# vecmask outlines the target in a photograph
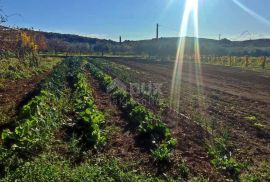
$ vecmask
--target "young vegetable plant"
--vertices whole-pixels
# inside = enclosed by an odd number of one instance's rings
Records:
[[[232,147],[230,143],[227,135],[225,135],[221,137],[217,137],[213,138],[213,140],[208,146],[208,153],[212,159],[211,162],[216,167],[226,171],[227,172],[234,176],[238,176],[244,167],[244,165],[240,163],[237,162],[236,159],[233,158],[232,153]]]
[[[101,125],[105,122],[105,118],[103,113],[99,111],[98,110],[95,104],[94,98],[92,94],[92,91],[89,86],[87,80],[86,75],[85,75],[83,70],[79,69],[78,69],[74,71],[75,81],[74,86],[75,90],[74,94],[75,100],[75,110],[78,120],[83,127],[83,137],[87,142],[88,140],[89,144],[94,146],[94,148],[98,148],[105,145],[106,143],[106,138],[101,130]]]
[[[44,147],[45,143],[49,141],[52,134],[52,131],[58,127],[61,113],[58,108],[59,104],[63,98],[61,95],[63,95],[65,84],[64,80],[65,80],[68,68],[66,60],[57,67],[51,75],[41,84],[40,89],[41,90],[39,94],[22,107],[19,118],[19,125],[12,132],[8,129],[3,131],[1,136],[5,146],[10,147],[20,148],[28,151],[32,151],[34,149],[39,149]]]
[[[134,125],[140,134],[140,135],[144,136],[146,141],[150,141],[150,145],[151,149],[150,151],[153,157],[158,161],[164,161],[169,160],[172,151],[176,145],[177,141],[171,136],[171,132],[169,128],[161,121],[157,118],[156,118],[154,114],[142,105],[134,100],[127,92],[118,87],[114,88],[111,93],[113,99],[116,100],[119,106],[129,118],[130,123]],[[91,71],[92,75],[98,79],[103,87],[108,87],[112,82],[112,78],[108,75],[103,73],[100,69],[93,65],[94,64],[88,63],[87,68]]]
[[[2,132],[1,136],[2,140],[2,144],[0,147],[0,169],[1,173],[0,176],[4,175],[7,172],[15,169],[26,161],[33,157],[33,154],[39,154],[39,152],[45,148],[52,139],[53,135],[57,128],[61,125],[62,117],[62,107],[66,100],[65,91],[65,82],[67,74],[68,68],[67,63],[69,61],[64,61],[56,67],[51,75],[44,81],[40,84],[38,94],[34,97],[25,105],[21,109],[18,121],[18,125],[13,130],[7,129]]]

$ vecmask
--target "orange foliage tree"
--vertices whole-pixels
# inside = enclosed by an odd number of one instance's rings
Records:
[[[29,62],[31,66],[38,66],[38,60],[36,54],[39,48],[37,43],[36,42],[36,38],[35,34],[31,34],[30,32],[26,31],[20,31],[19,38],[17,44],[17,57],[21,60],[25,61],[26,57],[30,58],[30,62]]]

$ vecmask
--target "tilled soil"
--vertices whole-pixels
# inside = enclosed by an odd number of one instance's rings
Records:
[[[226,178],[211,166],[205,148],[201,147],[206,134],[201,132],[201,129],[194,125],[193,129],[197,129],[197,131],[191,131],[189,127],[185,127],[185,120],[181,124],[177,123],[174,124],[181,125],[181,127],[169,126],[174,129],[172,131],[174,136],[181,139],[178,144],[173,156],[171,164],[161,164],[155,163],[147,150],[140,146],[138,139],[138,133],[128,126],[128,121],[122,112],[112,100],[110,95],[102,90],[97,80],[93,79],[90,75],[90,83],[94,93],[95,101],[99,110],[106,113],[107,119],[106,125],[107,127],[119,128],[109,134],[108,142],[105,153],[110,156],[118,157],[127,162],[136,164],[138,168],[137,170],[157,176],[164,177],[163,174],[169,174],[176,177],[179,176],[177,166],[184,158],[189,168],[190,168],[193,175],[204,175],[218,181]],[[197,141],[191,140],[191,138],[197,138]],[[176,118],[168,118],[169,121]],[[194,134],[199,136],[194,136]]]
[[[222,66],[208,65],[201,65],[202,82],[200,85],[203,91],[200,96],[204,98],[204,105],[202,112],[208,116],[210,120],[214,121],[220,131],[228,130],[235,149],[235,153],[238,160],[245,162],[258,163],[264,160],[269,161],[270,151],[270,136],[269,132],[270,122],[270,76],[266,74],[249,71],[244,71],[240,69]],[[170,93],[173,68],[173,63],[165,63],[150,61],[133,60],[125,58],[111,58],[110,60],[116,63],[125,65],[141,74],[141,76],[138,82],[151,82],[163,84],[162,91],[165,97],[169,97]],[[207,138],[198,125],[185,122],[173,117],[170,119],[166,119],[167,124],[171,127],[174,133],[179,136],[179,142],[184,141],[181,145],[181,150],[187,152],[182,152],[192,163],[207,157],[205,150],[198,148],[200,150],[194,150],[194,146],[204,146],[203,138]],[[183,65],[182,83],[183,87],[181,95],[183,105],[186,105],[184,112],[189,115],[196,114],[193,110],[199,107],[195,99],[198,95],[197,91],[196,72],[195,64],[186,62]],[[253,126],[253,122],[245,118],[251,116],[256,116],[257,122],[263,124],[265,128],[257,128]],[[207,165],[202,168],[209,170]],[[187,145],[185,148],[182,145]]]
[[[8,112],[7,114],[12,118],[16,116],[18,107],[22,105],[27,99],[35,90],[38,84],[49,75],[50,72],[46,72],[41,74],[32,76],[33,77],[25,79],[21,79],[14,81],[7,81],[3,82],[4,88],[0,89],[0,108],[1,108]],[[0,131],[4,126],[5,125],[9,125],[9,121],[3,121],[1,122],[0,123]]]
[[[177,165],[181,164],[184,159],[185,162],[190,170],[191,174],[196,175],[194,176],[201,175],[206,176],[215,181],[224,181],[226,177],[220,172],[211,165],[210,160],[207,153],[207,149],[205,145],[206,140],[209,139],[209,133],[207,132],[197,124],[189,120],[184,117],[180,117],[173,112],[168,110],[167,115],[162,117],[163,121],[167,123],[169,128],[173,129],[172,130],[173,137],[177,138],[178,142],[176,148],[173,153],[171,166],[165,171],[169,171],[170,174],[174,176],[179,176],[179,172],[177,170]],[[154,112],[158,112],[159,109],[155,108],[155,106],[145,102],[145,99],[140,96],[135,94],[133,97],[136,100],[141,103]],[[146,163],[152,161],[145,161]],[[128,87],[130,85],[125,85]]]
[[[125,117],[123,113],[116,104],[114,104],[111,98],[111,95],[105,92],[101,89],[98,81],[94,79],[90,74],[89,76],[89,80],[92,90],[93,88],[93,93],[97,107],[101,112],[105,113],[106,119],[106,129],[110,132],[107,134],[108,140],[104,153],[111,157],[115,157],[120,158],[126,162],[133,164],[140,167],[139,171],[146,173],[152,173],[152,174],[157,172],[152,160],[148,152],[143,149],[142,147],[137,144],[137,133],[133,129],[128,127],[128,122]]]

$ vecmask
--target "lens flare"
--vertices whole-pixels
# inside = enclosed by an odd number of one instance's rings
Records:
[[[188,31],[189,24],[193,23],[194,43],[194,57],[193,55],[195,62],[195,75],[192,76],[194,76],[196,81],[197,91],[201,93],[202,92],[201,85],[202,87],[201,65],[200,51],[199,40],[199,30],[198,11],[198,0],[186,0],[185,5],[184,11],[180,28],[179,38],[180,37],[175,63],[172,80],[170,103],[172,109],[176,111],[180,111],[181,97],[182,74],[183,72],[183,65],[185,54],[186,42],[186,38]],[[193,19],[190,18],[193,16]]]
[[[265,23],[270,26],[270,21],[267,19],[258,14],[252,10],[250,9],[246,6],[237,0],[233,0],[233,2],[243,10],[257,19]]]

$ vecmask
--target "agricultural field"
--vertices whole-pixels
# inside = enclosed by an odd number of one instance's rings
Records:
[[[0,0],[0,182],[167,182],[270,182],[270,18],[270,0],[251,1],[243,0],[156,0],[138,1],[134,0],[116,1],[56,1],[50,0],[34,2],[33,0],[15,1]]]
[[[269,146],[270,126],[269,122],[270,89],[267,84],[270,79],[269,75],[250,71],[240,71],[236,68],[228,68],[223,66],[203,65],[203,93],[197,90],[192,71],[183,75],[182,91],[183,97],[180,108],[177,112],[170,105],[170,88],[173,65],[169,63],[141,60],[134,60],[134,58],[88,58],[84,56],[47,61],[49,65],[39,73],[29,71],[29,75],[18,77],[3,77],[3,83],[10,82],[16,84],[5,84],[0,92],[4,99],[0,105],[12,108],[12,112],[1,112],[3,119],[1,125],[0,167],[1,181],[182,181],[269,181],[269,161],[270,150]],[[194,71],[194,63],[187,62],[183,65]],[[28,87],[21,86],[31,83]],[[12,92],[16,97],[10,96]]]
[[[63,59],[59,58],[52,58],[49,57],[45,58],[41,58],[39,62],[40,62],[38,67],[29,66],[27,63],[23,63],[16,58],[12,58],[2,59],[0,62],[0,124],[1,128],[8,124],[12,121],[16,120],[16,116],[18,108],[24,102],[25,98],[30,97],[32,92],[34,92],[35,88],[40,81],[47,77],[55,65],[56,65]]]
[[[203,91],[198,91],[195,76],[196,64],[189,62],[185,62],[182,75],[181,106],[177,112],[170,107],[170,95],[173,67],[173,63],[168,63],[126,58],[109,58],[107,59],[93,60],[94,64],[104,71],[114,76],[117,80],[119,79],[127,86],[143,89],[147,83],[157,84],[161,91],[159,95],[134,92],[134,88],[129,89],[135,94],[134,96],[138,101],[148,106],[155,114],[160,116],[171,129],[178,142],[175,151],[175,155],[179,155],[184,159],[192,171],[216,175],[234,176],[244,181],[247,180],[244,171],[249,171],[251,174],[256,176],[256,168],[259,172],[261,165],[268,164],[269,169],[269,140],[270,136],[269,105],[269,82],[270,78],[269,74],[247,71],[238,68],[210,65],[202,65],[203,85],[199,85]]]

